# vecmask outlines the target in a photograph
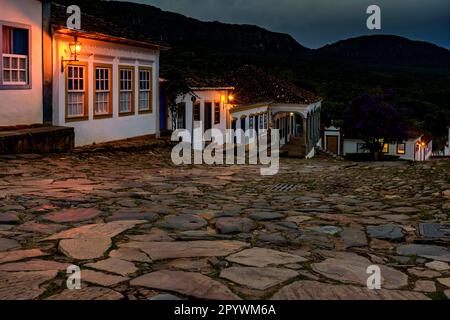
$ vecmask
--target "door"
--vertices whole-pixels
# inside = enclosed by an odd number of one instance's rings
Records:
[[[206,103],[205,104],[205,111],[204,115],[205,119],[204,118],[205,124],[205,132],[210,129],[212,128],[212,103],[208,102]]]
[[[233,143],[236,144],[237,142],[236,136],[237,120],[235,119],[233,119],[231,123],[232,134],[234,138],[233,139]]]
[[[180,103],[178,106],[177,115],[178,119],[177,120],[177,129],[186,129],[186,104],[184,103]]]
[[[327,136],[326,140],[327,142],[327,151],[337,155],[338,153],[338,137],[336,136]]]

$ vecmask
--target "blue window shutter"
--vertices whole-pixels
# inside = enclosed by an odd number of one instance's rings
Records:
[[[13,31],[13,53],[16,54],[24,55],[28,55],[29,51],[29,47],[28,49],[29,43],[28,34],[28,30],[24,29],[20,29],[14,28]]]

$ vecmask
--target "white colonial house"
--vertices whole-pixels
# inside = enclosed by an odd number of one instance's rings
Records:
[[[384,144],[383,154],[391,156],[396,156],[403,160],[418,161],[426,161],[430,159],[432,155],[433,143],[429,136],[416,130],[410,130],[408,140],[393,144]],[[367,153],[369,151],[364,148],[364,141],[360,139],[351,137],[345,137],[342,130],[334,126],[323,129],[322,148],[327,151],[333,154],[345,156],[351,154]]]
[[[308,91],[301,89],[282,79],[272,76],[253,66],[246,65],[238,69],[224,75],[222,79],[187,79],[192,92],[179,98],[179,109],[177,117],[177,128],[193,129],[193,125],[197,120],[202,122],[202,132],[212,128],[220,129],[224,132],[228,129],[246,131],[253,128],[257,133],[272,129],[279,129],[280,137],[280,145],[291,155],[303,157],[314,157],[314,150],[320,139],[320,119],[321,99]],[[169,116],[169,128],[171,121]],[[239,138],[235,142],[240,143]],[[197,146],[198,142],[193,142]]]
[[[0,71],[0,127],[39,124],[43,124],[43,62],[42,31],[43,19],[42,2],[37,0],[1,0],[0,7],[0,42],[1,48]]]
[[[55,136],[53,132],[70,129],[73,135],[70,144],[78,146],[143,136],[159,136],[159,62],[160,50],[168,48],[141,36],[130,36],[127,31],[100,18],[81,13],[81,28],[75,29],[66,25],[69,15],[66,7],[50,1],[26,0],[2,0],[0,14],[0,42],[2,46],[2,56],[0,64],[0,127],[24,127],[34,125],[42,125],[38,135],[43,136],[47,130],[49,136]],[[30,131],[22,132],[18,131],[10,134],[0,133],[0,138],[7,135],[9,140],[11,135],[27,137],[37,133]],[[35,139],[30,139],[24,145],[30,146],[30,151],[39,150]],[[43,144],[51,144],[48,139],[42,139]],[[9,147],[5,150],[15,150]]]

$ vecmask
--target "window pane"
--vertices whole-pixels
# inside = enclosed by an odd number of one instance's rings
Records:
[[[29,44],[28,35],[28,30],[24,29],[14,28],[13,31],[13,53],[15,54],[24,55],[28,55],[28,42]]]

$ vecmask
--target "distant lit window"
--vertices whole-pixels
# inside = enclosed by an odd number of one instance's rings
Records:
[[[385,143],[383,146],[383,151],[382,152],[387,154],[388,152],[389,154],[389,144]]]
[[[404,143],[400,143],[402,144],[397,144],[397,154],[401,155],[405,155],[406,153],[406,144]]]
[[[3,26],[0,25],[2,33],[1,54],[2,52],[2,63],[1,84],[5,86],[23,86],[29,84],[29,30],[27,29],[11,27],[3,25]]]

